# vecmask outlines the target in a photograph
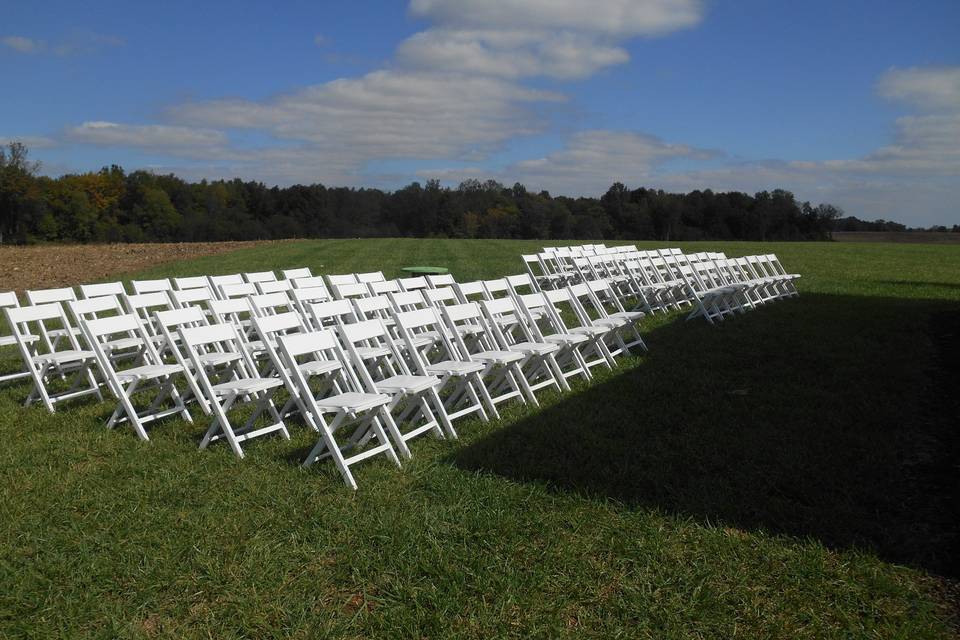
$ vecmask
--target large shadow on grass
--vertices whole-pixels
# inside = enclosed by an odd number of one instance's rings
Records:
[[[571,491],[617,500],[629,508],[652,508],[714,524],[815,538],[833,548],[866,547],[889,561],[913,564],[947,576],[960,576],[957,551],[958,428],[960,424],[960,307],[941,302],[806,294],[801,298],[777,303],[717,327],[679,320],[648,333],[650,352],[637,366],[595,382],[453,454],[454,463],[466,469],[487,471],[516,480],[542,482],[558,491]]]

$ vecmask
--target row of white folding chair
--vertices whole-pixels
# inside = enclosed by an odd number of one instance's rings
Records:
[[[688,302],[694,304],[694,309],[688,318],[703,316],[711,323],[737,311],[741,312],[765,301],[797,293],[793,282],[798,275],[786,273],[775,257],[747,256],[734,266],[724,262],[722,270],[716,260],[728,260],[721,254],[693,254],[688,256],[678,249],[667,249],[654,252],[624,251],[596,256],[573,258],[564,263],[559,262],[560,251],[551,256],[558,261],[552,266],[564,272],[540,281],[554,288],[560,283],[585,280],[595,277],[605,277],[626,286],[624,293],[639,297],[647,311],[675,308]],[[549,272],[550,265],[543,256],[523,256],[529,272],[533,273],[530,265],[536,262]],[[747,269],[745,265],[754,265],[759,259],[767,266],[760,271]]]

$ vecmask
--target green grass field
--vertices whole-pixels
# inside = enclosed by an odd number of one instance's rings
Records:
[[[701,243],[732,255],[775,251],[789,270],[803,273],[800,299],[779,302],[715,327],[662,315],[647,322],[648,355],[624,360],[619,369],[534,408],[509,405],[498,423],[460,422],[461,441],[414,440],[414,458],[400,471],[384,460],[356,466],[359,492],[348,491],[330,463],[302,471],[298,465],[315,438],[303,428],[291,428],[292,442],[270,437],[250,443],[241,462],[223,444],[196,450],[206,424],[166,421],[153,426],[149,443],[140,443],[130,431],[103,428],[113,403],[77,402],[51,417],[42,407],[21,408],[27,384],[0,387],[0,637],[139,637],[726,638],[949,638],[957,634],[958,419],[960,415],[960,248],[928,245]],[[543,243],[514,241],[340,240],[298,242],[222,255],[152,270],[142,276],[218,273],[307,266],[320,273],[380,270],[394,277],[402,265],[445,264],[460,281],[519,272],[519,256]],[[0,355],[0,369],[17,366],[13,351]]]

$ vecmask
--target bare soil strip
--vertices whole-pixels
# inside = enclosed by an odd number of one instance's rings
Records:
[[[130,273],[157,265],[208,255],[224,253],[276,241],[243,241],[235,242],[61,245],[17,246],[0,246],[0,291],[34,289],[65,286],[102,280],[114,274]]]

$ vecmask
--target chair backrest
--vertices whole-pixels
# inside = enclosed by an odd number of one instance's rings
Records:
[[[122,298],[128,312],[136,315],[152,335],[159,335],[159,329],[155,324],[153,313],[160,311],[167,311],[174,308],[170,294],[166,291],[158,291],[154,292],[130,295],[126,293]]]
[[[257,288],[261,294],[266,294],[280,292],[286,292],[293,289],[292,283],[287,280],[276,280],[274,281],[264,281],[256,283]]]
[[[330,301],[330,295],[325,286],[320,287],[313,287],[301,289],[294,289],[288,292],[293,302],[305,317],[309,317],[309,313],[307,307],[308,303]]]
[[[528,274],[517,274],[508,276],[507,275],[506,279],[511,290],[514,294],[527,293],[535,293],[540,291],[534,279]]]
[[[244,273],[243,275],[246,282],[255,284],[260,282],[273,281],[277,280],[275,273],[272,271],[262,271],[260,272],[254,272]]]
[[[469,282],[455,284],[454,288],[457,292],[461,302],[466,302],[483,299],[487,299],[489,295],[482,281],[477,280]]]
[[[210,288],[210,280],[205,276],[191,276],[189,277],[177,277],[173,278],[173,282],[175,289],[183,291],[183,290],[187,290],[203,288]]]
[[[439,288],[423,290],[423,294],[428,303],[435,307],[440,307],[449,304],[455,304],[459,302],[459,298],[455,290],[450,286],[439,287]]]
[[[222,286],[227,285],[243,284],[244,282],[242,274],[236,273],[238,274],[233,274],[213,276],[209,276],[210,287],[216,297],[223,297],[221,289]]]
[[[486,297],[490,299],[502,297],[506,296],[510,294],[510,287],[506,278],[497,278],[499,279],[485,280],[482,282],[486,293]]]
[[[30,359],[31,350],[35,348],[36,339],[29,325],[36,323],[37,329],[43,336],[43,341],[49,352],[54,352],[60,341],[50,340],[47,332],[46,321],[57,321],[63,328],[71,326],[61,302],[53,302],[22,307],[9,306],[4,308],[11,331],[21,350],[22,357],[26,360]],[[73,331],[68,330],[65,333],[68,349],[80,350],[80,345]]]
[[[367,285],[363,283],[347,283],[343,284],[332,284],[331,289],[337,299],[346,299],[351,298],[366,297],[370,295],[370,291]]]
[[[358,282],[355,274],[349,273],[351,274],[329,274],[325,276],[331,288],[337,285],[349,284],[353,284]]]
[[[238,283],[234,284],[224,284],[220,286],[221,298],[226,299],[245,297],[257,295],[258,291],[255,284],[251,283]]]
[[[355,274],[358,283],[363,283],[382,282],[386,280],[383,273],[379,270],[374,272],[359,273]]]
[[[80,285],[79,287],[82,297],[86,299],[104,296],[119,296],[124,294],[125,290],[122,282],[116,282],[89,284]]]
[[[315,288],[320,287],[327,288],[327,284],[323,277],[317,276],[309,276],[291,279],[294,289],[307,288]]]
[[[425,277],[410,277],[408,278],[400,278],[399,281],[401,288],[405,291],[414,291],[428,288],[428,284]]]
[[[296,311],[295,306],[286,292],[279,292],[249,296],[250,305],[258,316],[274,315],[284,311]]]
[[[338,326],[356,322],[357,318],[355,310],[350,300],[335,300],[324,302],[307,304],[308,313],[313,322],[315,328]]]
[[[394,306],[395,310],[399,312],[408,311],[425,308],[428,306],[423,294],[418,290],[390,293],[389,297]]]
[[[25,291],[28,302],[32,305],[66,302],[76,300],[76,295],[73,289],[69,287],[59,288],[36,290],[29,290]]]
[[[212,300],[217,299],[206,285],[202,287],[173,291],[169,294],[175,306],[181,308],[208,302]]]
[[[401,291],[400,285],[397,280],[384,280],[386,281],[369,282],[368,286],[370,293],[375,296]]]
[[[415,363],[418,371],[422,374],[427,374],[426,367],[429,363],[426,353],[417,348],[415,338],[426,331],[439,336],[439,340],[430,351],[438,354],[439,358],[461,360],[458,349],[450,340],[446,326],[435,309],[429,308],[412,311],[397,313],[395,319],[401,336],[406,344],[408,357]]]
[[[162,279],[142,280],[132,280],[131,284],[135,294],[142,294],[169,291],[173,289],[171,281],[167,278]]]
[[[295,268],[293,269],[287,269],[281,271],[282,278],[286,280],[294,280],[300,278],[313,277],[310,268]]]
[[[353,304],[358,320],[365,320],[378,319],[388,322],[392,319],[394,309],[391,300],[386,296],[374,296],[374,297],[354,299]]]
[[[124,314],[119,298],[115,295],[110,294],[77,301],[71,301],[67,303],[75,321],[82,327],[82,321],[99,318],[106,314],[115,316]]]
[[[437,275],[427,275],[426,278],[428,285],[433,288],[452,286],[456,284],[456,282],[452,274],[439,274]]]
[[[393,367],[401,374],[409,374],[410,372],[405,361],[384,324],[379,320],[370,320],[342,325],[338,331],[350,356],[350,360],[354,370],[368,392],[377,392],[371,370],[358,352],[358,347],[367,346],[379,346],[384,347],[390,352],[388,357]]]

